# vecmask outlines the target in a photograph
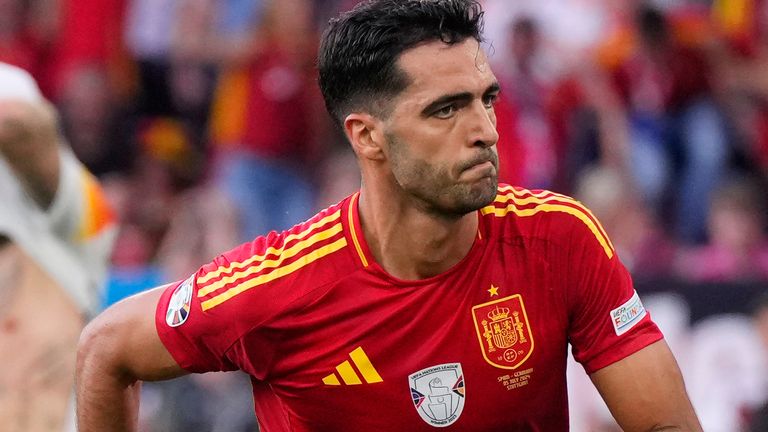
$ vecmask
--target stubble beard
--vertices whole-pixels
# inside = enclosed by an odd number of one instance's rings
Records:
[[[497,194],[498,180],[496,174],[473,183],[459,182],[452,177],[451,167],[430,165],[427,161],[414,158],[408,150],[408,144],[401,141],[388,133],[387,138],[390,144],[390,162],[393,176],[402,190],[412,197],[417,206],[426,212],[445,219],[457,219],[492,203]],[[490,157],[497,168],[498,165],[496,155],[492,152]]]

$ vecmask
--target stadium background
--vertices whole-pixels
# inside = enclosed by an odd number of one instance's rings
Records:
[[[531,188],[548,188],[578,197],[596,212],[636,280],[637,287],[679,359],[693,401],[707,431],[768,431],[768,146],[768,3],[763,0],[485,0],[487,47],[504,90],[497,108],[500,134],[501,180]],[[342,136],[331,126],[315,83],[314,58],[320,31],[329,18],[356,2],[343,0],[0,0],[0,60],[28,69],[60,111],[63,129],[77,155],[102,181],[122,223],[104,299],[105,306],[131,293],[186,276],[218,253],[267,230],[286,228],[357,189],[359,178],[353,156]],[[140,422],[144,431],[255,431],[248,381],[238,374],[207,374],[144,387]],[[573,431],[611,431],[617,429],[578,365],[570,369]]]

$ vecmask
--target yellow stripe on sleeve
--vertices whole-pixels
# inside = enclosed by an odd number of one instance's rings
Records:
[[[273,247],[268,247],[263,254],[250,257],[243,261],[237,262],[233,262],[226,266],[220,266],[215,270],[205,274],[200,277],[197,282],[199,284],[204,284],[209,281],[218,277],[223,274],[231,271],[236,268],[243,268],[255,262],[264,260],[268,255],[277,254],[282,254],[286,244],[295,239],[302,239],[307,236],[316,229],[329,223],[340,220],[340,210],[337,211],[323,218],[312,224],[303,231],[299,233],[287,235],[283,242],[283,246],[277,248]]]
[[[325,246],[321,247],[316,250],[301,257],[295,261],[285,266],[277,268],[270,272],[246,281],[227,290],[201,303],[201,307],[204,311],[210,309],[232,298],[241,293],[263,284],[267,283],[288,275],[317,260],[341,249],[347,245],[346,239],[342,237],[338,240]]]
[[[207,286],[201,288],[198,292],[198,297],[203,297],[222,288],[226,285],[259,272],[265,269],[278,267],[286,260],[298,255],[317,243],[330,238],[342,231],[342,224],[338,222],[335,226],[319,232],[305,240],[297,243],[291,247],[281,252],[276,259],[262,261],[257,265],[251,266],[230,276],[221,279]]]

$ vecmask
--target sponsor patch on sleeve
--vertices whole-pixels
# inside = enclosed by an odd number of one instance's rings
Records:
[[[617,336],[620,336],[625,333],[637,324],[647,313],[636,291],[635,291],[633,296],[625,303],[610,312],[610,318]]]
[[[176,287],[170,299],[166,315],[166,322],[169,327],[177,327],[183,324],[187,319],[191,310],[191,301],[193,288],[194,274]]]

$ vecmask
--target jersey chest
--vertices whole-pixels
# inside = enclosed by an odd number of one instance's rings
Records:
[[[507,244],[500,244],[474,256],[442,277],[412,284],[394,281],[374,272],[359,272],[328,288],[310,303],[270,326],[278,345],[269,381],[274,392],[282,399],[297,425],[305,421],[308,430],[349,430],[350,423],[364,430],[414,430],[427,430],[447,426],[460,430],[567,430],[565,380],[567,312],[556,282],[558,278],[547,260],[532,254],[520,254]]]

